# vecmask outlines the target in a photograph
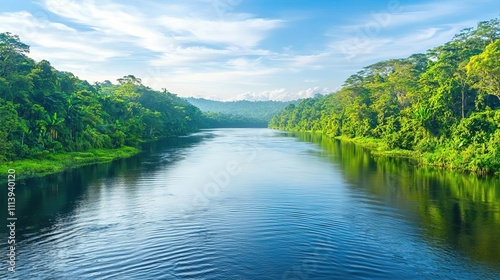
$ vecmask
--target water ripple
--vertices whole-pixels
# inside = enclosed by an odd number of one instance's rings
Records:
[[[41,225],[28,225],[20,230],[18,273],[20,279],[258,279],[405,279],[440,278],[460,276],[464,278],[487,278],[496,274],[496,270],[482,270],[462,258],[454,248],[429,237],[428,232],[439,232],[442,228],[431,224],[425,231],[420,228],[417,212],[401,203],[393,203],[392,197],[369,191],[370,180],[365,178],[360,184],[349,183],[338,165],[331,163],[317,146],[272,132],[263,138],[252,136],[253,130],[206,131],[194,137],[207,136],[205,140],[191,144],[184,144],[177,148],[167,147],[133,162],[132,167],[123,173],[98,179],[80,187],[82,191],[74,195],[63,193],[62,205],[54,212],[27,213],[33,221],[42,220]],[[208,183],[214,182],[209,172],[223,172],[229,160],[241,163],[242,170],[238,175],[228,176],[228,184],[216,195],[207,197],[204,205],[193,205],[193,195]],[[256,154],[252,161],[248,161],[237,147],[255,147]]]

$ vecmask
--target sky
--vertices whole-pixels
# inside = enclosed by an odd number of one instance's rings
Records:
[[[0,1],[0,32],[11,32],[31,47],[30,56],[36,60],[46,59],[58,70],[71,72],[80,78],[91,82],[109,80],[116,83],[118,78],[131,74],[142,79],[143,84],[159,90],[164,88],[182,97],[201,97],[217,100],[277,100],[284,101],[310,97],[318,93],[325,94],[340,90],[344,80],[364,67],[379,61],[395,58],[404,58],[416,53],[423,53],[452,39],[461,29],[476,26],[478,22],[499,17],[500,7],[497,0],[454,1],[450,0],[424,1],[417,0],[349,1],[316,0],[72,0],[27,0],[23,1]]]

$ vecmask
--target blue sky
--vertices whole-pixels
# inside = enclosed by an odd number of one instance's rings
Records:
[[[476,26],[477,22],[498,17],[500,12],[498,1],[490,0],[462,1],[441,0],[435,1],[399,0],[369,1],[287,0],[177,0],[160,1],[104,0],[33,0],[29,1],[2,1],[0,5],[0,32],[11,32],[20,36],[21,40],[31,46],[31,56],[37,60],[47,59],[59,70],[69,71],[90,82],[116,79],[129,74],[142,78],[144,84],[157,89],[165,88],[181,96],[192,96],[223,100],[288,100],[312,96],[316,93],[328,93],[338,90],[346,78],[363,67],[381,60],[406,57],[414,53],[421,53],[450,40],[460,29]]]

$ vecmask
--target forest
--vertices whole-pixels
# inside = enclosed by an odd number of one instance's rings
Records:
[[[383,61],[368,66],[348,78],[340,91],[327,95],[303,100],[296,104],[291,104],[273,118],[269,124],[271,128],[298,131],[309,131],[320,132],[336,138],[353,140],[359,142],[376,143],[376,151],[403,154],[416,159],[422,164],[481,173],[500,173],[500,22],[498,18],[489,21],[479,22],[475,28],[467,28],[456,34],[452,40],[423,54],[414,54],[406,58]]]
[[[85,151],[100,148],[114,149],[124,146],[136,146],[141,142],[189,133],[202,127],[207,120],[200,110],[185,100],[165,90],[156,91],[142,84],[140,79],[130,75],[119,78],[116,85],[108,81],[92,84],[80,79],[71,73],[55,70],[47,60],[37,62],[28,57],[29,46],[21,42],[18,36],[8,33],[0,33],[0,162],[10,161],[52,153]]]
[[[215,127],[266,127],[271,119],[278,113],[288,105],[297,102],[295,101],[288,102],[276,101],[250,101],[246,100],[234,101],[221,101],[209,100],[202,98],[186,98],[187,101],[199,108],[210,118],[210,126]]]

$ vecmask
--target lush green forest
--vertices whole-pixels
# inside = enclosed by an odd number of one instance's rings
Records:
[[[209,100],[201,98],[186,98],[187,101],[201,109],[205,114],[209,120],[208,125],[212,127],[267,127],[268,122],[278,113],[288,105],[295,103],[295,101],[291,102],[269,101],[249,101],[245,100],[225,102],[219,101]]]
[[[340,91],[329,95],[303,100],[297,104],[290,104],[272,119],[269,126],[273,128],[300,131],[318,131],[335,137],[355,139],[377,143],[379,151],[405,152],[425,164],[484,173],[500,173],[500,20],[494,19],[489,21],[481,22],[476,27],[463,30],[447,43],[429,50],[426,54],[414,54],[407,58],[384,61],[368,66],[348,78]]]
[[[201,111],[185,100],[165,91],[156,91],[141,84],[141,80],[130,74],[118,80],[116,85],[108,81],[92,84],[78,78],[71,73],[55,70],[49,62],[44,60],[37,62],[28,57],[29,46],[20,41],[18,36],[8,33],[0,33],[0,162],[36,157],[42,155],[58,153],[87,151],[93,149],[114,149],[124,146],[137,146],[140,142],[189,133],[203,126],[206,120]]]

